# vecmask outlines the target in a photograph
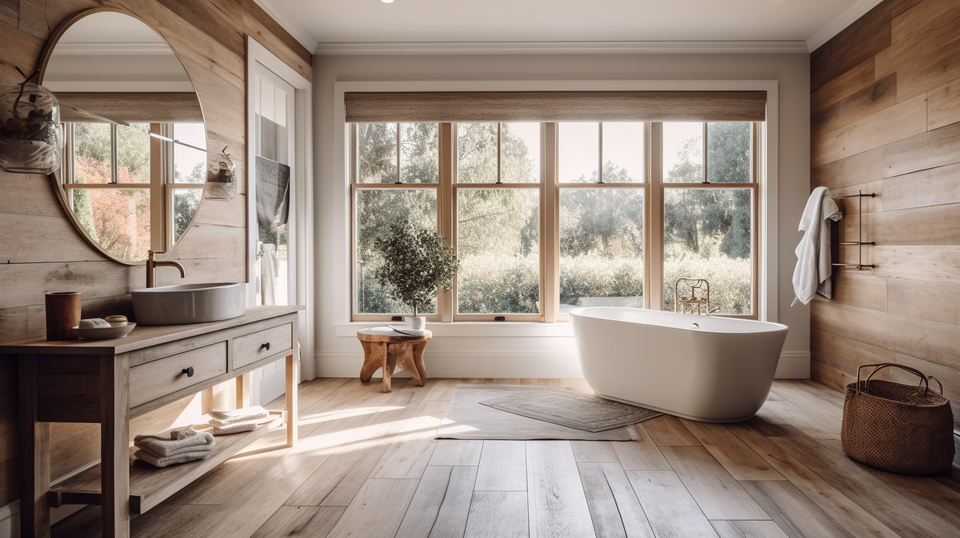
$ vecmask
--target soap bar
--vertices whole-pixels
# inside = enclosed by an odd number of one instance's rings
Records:
[[[104,320],[109,323],[109,325],[114,327],[123,326],[127,325],[128,319],[123,315],[111,315],[105,317]]]
[[[80,320],[78,328],[82,329],[99,328],[107,328],[111,327],[110,323],[100,318],[92,318],[88,319],[82,319]]]

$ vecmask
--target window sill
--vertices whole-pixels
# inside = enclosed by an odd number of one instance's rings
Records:
[[[452,323],[428,322],[427,329],[431,331],[434,337],[573,337],[572,325],[566,322],[554,323],[530,322],[456,322]],[[335,324],[336,336],[356,336],[357,331],[365,328],[397,324],[401,323],[381,321],[382,322],[354,322]]]

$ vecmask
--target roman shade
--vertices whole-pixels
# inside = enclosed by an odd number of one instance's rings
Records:
[[[497,122],[530,121],[761,121],[765,119],[766,91],[578,91],[574,92],[346,92],[345,97],[346,122],[358,123],[403,122]]]
[[[67,123],[100,123],[104,122],[125,123],[145,123],[202,122],[203,118],[199,102],[195,93],[184,92],[154,93],[119,92],[113,93],[62,92],[57,94],[61,109],[61,121]]]

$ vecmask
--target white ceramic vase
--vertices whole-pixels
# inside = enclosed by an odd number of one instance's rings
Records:
[[[426,320],[424,316],[404,316],[404,319],[406,327],[413,330],[425,330],[426,326]]]

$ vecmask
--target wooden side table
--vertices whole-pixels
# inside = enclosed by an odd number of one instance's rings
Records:
[[[358,331],[357,336],[364,348],[364,362],[359,376],[362,383],[369,382],[374,372],[382,367],[383,379],[383,385],[382,392],[391,392],[391,378],[397,365],[409,372],[418,386],[425,386],[426,376],[423,360],[423,352],[432,335],[431,331],[423,331],[423,335],[414,336],[402,334],[388,327],[375,327]]]

